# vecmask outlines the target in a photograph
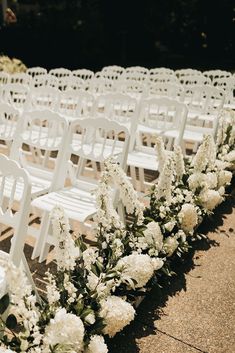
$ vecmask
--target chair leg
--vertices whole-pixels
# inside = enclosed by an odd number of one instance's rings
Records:
[[[45,212],[41,220],[40,230],[38,236],[31,258],[34,259],[40,256],[41,252],[45,242],[46,236],[47,238],[50,222],[50,217],[48,212]]]

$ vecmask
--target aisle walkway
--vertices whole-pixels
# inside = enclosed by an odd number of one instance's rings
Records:
[[[178,267],[179,274],[165,290],[161,292],[155,288],[140,306],[136,319],[123,333],[116,336],[110,343],[110,353],[195,353],[199,352],[208,353],[235,353],[235,207],[234,197],[217,211],[212,220],[204,224],[203,233],[209,232],[210,246],[203,241],[197,245],[198,249],[193,256],[193,260],[187,259],[184,265]],[[219,212],[224,212],[223,218]],[[188,272],[185,276],[182,271]]]

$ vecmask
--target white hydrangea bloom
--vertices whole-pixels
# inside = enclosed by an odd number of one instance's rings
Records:
[[[179,243],[175,237],[170,236],[168,237],[164,240],[164,244],[163,248],[165,251],[168,257],[172,256],[172,255],[175,251],[177,248],[179,244]]]
[[[151,260],[154,270],[156,271],[160,269],[161,269],[164,264],[164,259],[153,257],[155,258],[151,258]]]
[[[149,255],[145,254],[133,254],[124,257],[118,261],[116,268],[120,270],[122,270],[122,276],[129,278],[135,281],[136,281],[135,288],[140,288],[144,287],[149,280],[150,280],[154,273],[154,268]]]
[[[234,162],[235,160],[235,150],[232,150],[234,151],[230,151],[227,155],[224,156],[225,161],[232,162]]]
[[[12,303],[11,312],[17,317],[18,317],[24,326],[26,333],[28,332],[33,338],[33,344],[38,345],[41,339],[41,335],[39,330],[38,323],[40,316],[39,310],[36,304],[36,296],[32,294],[32,289],[31,285],[29,285],[27,276],[23,271],[21,267],[17,269],[12,262],[6,261],[8,262],[3,264],[5,269],[6,277],[6,281],[8,285],[8,291],[11,297],[11,305]],[[27,342],[27,333],[21,340]]]
[[[221,170],[220,172],[219,170],[218,177],[218,187],[229,185],[231,181],[232,177],[232,173],[229,171],[225,170]]]
[[[196,172],[191,175],[190,175],[188,179],[188,183],[190,190],[194,191],[198,188],[200,187],[205,188],[203,187],[207,188],[207,184],[205,178],[205,174],[198,172]]]
[[[197,211],[194,205],[190,204],[184,204],[181,209],[180,213],[178,215],[182,229],[183,231],[188,232],[192,232],[197,224],[198,224],[198,218]]]
[[[108,353],[108,349],[106,344],[105,343],[103,336],[97,335],[93,335],[92,337],[91,335],[90,341],[88,347],[86,351],[86,353]]]
[[[60,308],[56,313],[54,319],[51,319],[47,327],[46,327],[44,339],[44,344],[46,347],[59,345],[64,352],[78,352],[82,351],[83,347],[84,330],[84,326],[82,320],[77,316],[71,313],[67,313],[65,308]]]
[[[218,205],[223,201],[223,199],[218,191],[207,189],[209,190],[204,190],[200,195],[200,200],[203,206],[203,207],[209,211],[211,211]]]
[[[127,302],[123,299],[119,297],[115,296],[110,296],[106,299],[101,301],[101,305],[100,316],[104,319],[105,327],[103,331],[105,335],[106,333],[109,337],[113,337],[118,332],[119,332],[133,320],[135,315],[135,311],[132,305]]]
[[[217,174],[218,173],[213,172],[209,172],[204,175],[204,180],[206,184],[208,189],[215,189],[217,186],[218,181]]]
[[[143,232],[145,240],[145,242],[149,245],[153,245],[155,249],[159,251],[162,249],[163,243],[163,235],[161,231],[160,227],[158,223],[154,221],[148,223],[146,227],[147,227]]]

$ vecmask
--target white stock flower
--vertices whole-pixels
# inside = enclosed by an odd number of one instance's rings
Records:
[[[153,245],[155,249],[159,251],[162,249],[163,243],[163,236],[160,227],[158,223],[154,221],[153,221],[149,223],[148,223],[146,227],[147,227],[143,232],[145,239],[146,243],[149,245]]]
[[[167,158],[167,151],[165,150],[164,143],[162,137],[157,137],[156,139],[155,148],[157,156],[158,164],[158,168],[159,172],[161,172],[164,166],[165,161]]]
[[[77,352],[81,352],[83,348],[84,326],[82,320],[77,316],[71,313],[67,313],[65,308],[60,308],[56,313],[54,319],[51,319],[45,331],[44,342],[45,346],[54,346],[59,345],[64,352],[71,352],[75,351]]]
[[[103,336],[98,335],[95,335],[91,336],[90,340],[86,353],[108,353],[108,349],[106,344],[105,343]]]
[[[171,203],[172,199],[172,192],[173,172],[173,161],[172,157],[169,157],[166,161],[164,165],[164,167],[161,173],[160,174],[158,182],[155,193],[156,199],[159,200],[163,198],[169,203]]]
[[[137,192],[135,191],[133,186],[132,184],[123,170],[117,163],[113,163],[112,160],[106,160],[105,165],[107,172],[114,183],[115,183],[119,190],[120,194],[120,198],[122,201],[125,207],[128,214],[134,214],[137,218],[137,222],[139,225],[142,224],[144,217],[143,218],[144,205],[139,201]]]
[[[194,205],[190,204],[184,204],[181,209],[180,213],[178,215],[182,229],[182,230],[186,232],[190,232],[193,231],[193,230],[198,223],[198,220],[197,211]]]
[[[168,257],[172,256],[172,255],[175,251],[177,248],[179,244],[179,243],[175,237],[170,236],[168,237],[164,240],[163,250],[164,249]]]
[[[117,332],[119,332],[133,320],[135,315],[135,311],[132,305],[127,302],[123,299],[119,297],[115,296],[109,296],[106,300],[102,300],[101,303],[100,317],[104,319],[105,328],[103,330],[104,334],[106,334],[110,337],[114,337]]]
[[[206,168],[208,164],[209,158],[208,154],[210,150],[211,135],[205,135],[202,144],[200,145],[196,154],[192,160],[192,166],[194,167],[194,171],[197,172],[203,172]]]
[[[208,210],[209,211],[211,211],[218,205],[223,201],[223,199],[218,191],[214,190],[208,190],[210,189],[203,191],[200,195],[200,200],[204,208]]]
[[[175,171],[177,179],[180,181],[185,173],[185,167],[183,155],[182,150],[180,146],[175,146],[174,153],[174,155]]]
[[[76,246],[71,234],[70,233],[70,228],[67,216],[65,214],[63,207],[57,206],[53,208],[51,213],[51,217],[53,229],[53,235],[57,241],[56,242],[55,250],[55,254],[57,265],[60,270],[72,270],[75,268],[77,259],[80,255],[80,249]]]
[[[189,186],[190,190],[195,191],[197,188],[202,187],[207,187],[207,185],[205,181],[205,174],[198,172],[196,172],[189,176],[188,181]]]

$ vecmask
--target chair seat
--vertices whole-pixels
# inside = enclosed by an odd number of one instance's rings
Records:
[[[46,211],[51,212],[54,207],[58,205],[62,205],[68,218],[79,221],[80,222],[84,222],[87,218],[95,213],[97,209],[95,196],[91,193],[96,187],[95,183],[94,185],[90,185],[90,189],[87,184],[87,190],[83,190],[80,188],[72,186],[53,192],[47,194],[43,196],[37,198],[32,202],[32,206],[40,209]]]
[[[147,126],[140,124],[139,124],[137,128],[137,133],[141,133],[152,134],[160,135],[162,133],[163,129],[152,127]]]
[[[127,164],[127,165],[145,169],[148,170],[158,171],[158,163],[156,153],[152,154],[149,154],[142,151],[135,150],[128,153]]]
[[[193,130],[185,129],[183,137],[183,140],[195,142],[201,142],[203,139],[204,135],[208,133],[208,134],[212,134],[212,130],[210,129],[203,129],[203,131],[199,131]]]

